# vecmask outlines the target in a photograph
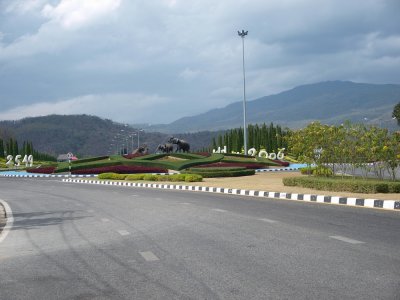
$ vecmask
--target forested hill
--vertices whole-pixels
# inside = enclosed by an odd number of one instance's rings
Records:
[[[118,148],[125,147],[128,143],[128,150],[132,152],[132,142],[135,149],[137,145],[137,128],[114,122],[110,120],[88,115],[50,115],[48,116],[27,118],[15,121],[0,121],[0,138],[8,140],[10,137],[19,141],[23,141],[27,140],[32,141],[34,146],[38,151],[54,155],[72,152],[80,157],[116,153]],[[185,139],[190,143],[193,150],[199,149],[209,145],[211,140],[218,133],[204,132],[200,132],[193,134],[177,134],[176,137]],[[158,145],[166,142],[170,134],[144,131],[140,133],[140,144],[147,144],[152,153]]]

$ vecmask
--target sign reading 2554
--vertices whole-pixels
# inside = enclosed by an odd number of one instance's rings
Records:
[[[9,167],[15,166],[18,167],[21,165],[21,162],[24,163],[26,167],[32,167],[33,165],[33,156],[31,155],[25,155],[22,161],[21,161],[22,155],[16,155],[15,158],[11,155],[8,155],[6,159],[7,159],[6,165]]]

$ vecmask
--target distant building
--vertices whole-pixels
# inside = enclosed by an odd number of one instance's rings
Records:
[[[72,157],[67,154],[59,154],[57,158],[57,162],[65,162],[69,160],[69,159],[73,161],[79,159],[76,156],[72,155]]]

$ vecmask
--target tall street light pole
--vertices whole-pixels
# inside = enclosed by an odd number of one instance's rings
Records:
[[[244,136],[244,154],[247,155],[247,135],[246,116],[246,89],[245,70],[245,64],[244,45],[244,39],[245,37],[248,33],[248,31],[241,30],[243,31],[240,31],[242,32],[238,31],[238,35],[242,38],[242,46],[243,52],[242,50],[243,56],[243,103],[243,116]]]
[[[141,132],[145,131],[142,129],[138,129],[137,133],[137,137],[138,149],[140,146],[140,132]]]

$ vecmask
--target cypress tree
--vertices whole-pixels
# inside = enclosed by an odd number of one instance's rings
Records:
[[[0,157],[3,158],[5,157],[5,152],[4,154],[5,150],[4,147],[4,143],[2,139],[0,139]]]

